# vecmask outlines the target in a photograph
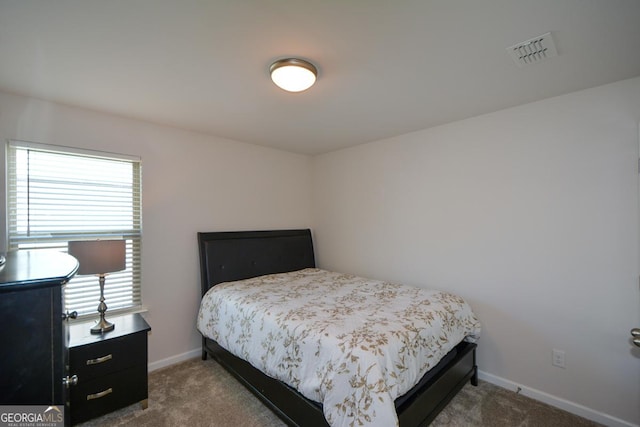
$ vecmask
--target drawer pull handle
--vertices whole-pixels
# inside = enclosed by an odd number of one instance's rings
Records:
[[[93,394],[87,395],[87,401],[92,400],[98,399],[110,394],[113,392],[112,388],[109,388],[105,390],[104,391]]]
[[[103,363],[112,359],[112,354],[108,354],[108,355],[94,359],[90,359],[86,361],[86,365],[94,365],[98,364]]]

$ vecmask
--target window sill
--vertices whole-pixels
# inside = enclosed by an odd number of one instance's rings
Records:
[[[108,310],[105,314],[107,321],[110,317],[114,317],[127,314],[142,313],[148,313],[148,308],[144,306],[135,306],[137,307],[132,307],[120,309]],[[75,319],[70,319],[69,323],[86,322],[92,320],[99,320],[99,314],[97,311],[94,313],[80,315]]]

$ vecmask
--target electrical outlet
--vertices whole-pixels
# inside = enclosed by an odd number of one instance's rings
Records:
[[[565,353],[563,350],[553,349],[552,352],[552,365],[561,368],[566,368],[565,361]]]

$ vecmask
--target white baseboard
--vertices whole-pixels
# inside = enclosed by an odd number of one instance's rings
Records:
[[[148,371],[150,372],[178,363],[201,356],[202,352],[202,348],[198,348],[193,350],[167,358],[158,361],[152,362],[148,364]]]
[[[478,375],[480,379],[509,390],[518,391],[523,395],[574,414],[601,424],[611,427],[640,427],[636,424],[633,424],[615,417],[549,394],[536,389],[531,388],[479,370]]]

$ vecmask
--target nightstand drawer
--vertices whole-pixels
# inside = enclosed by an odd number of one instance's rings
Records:
[[[77,385],[70,389],[71,419],[71,424],[75,424],[146,399],[148,395],[147,378],[147,367],[146,362],[144,364],[111,374],[102,376],[85,382],[80,377]]]
[[[70,358],[71,374],[77,375],[80,382],[85,382],[99,376],[105,375],[125,369],[133,366],[142,364],[146,366],[147,360],[147,332],[143,331],[138,333],[120,337],[118,338],[83,346],[70,348]]]

